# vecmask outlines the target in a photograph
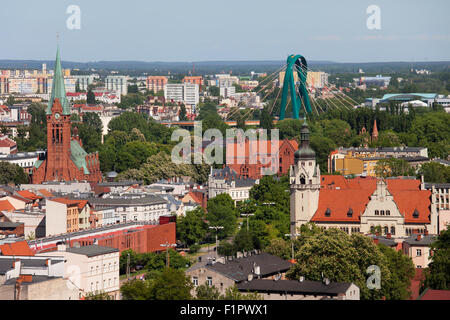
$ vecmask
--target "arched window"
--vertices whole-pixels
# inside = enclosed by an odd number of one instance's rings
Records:
[[[383,217],[385,215],[385,211],[383,210],[381,210],[380,213]]]
[[[384,233],[386,236],[389,232],[389,229],[386,225],[384,228]]]
[[[395,227],[393,226],[391,226],[391,235],[395,235]]]
[[[379,210],[375,210],[375,215],[379,215]]]
[[[303,176],[301,176],[300,178],[300,182],[303,186],[306,182],[305,177]]]
[[[389,216],[390,216],[390,210],[386,210],[386,215]]]

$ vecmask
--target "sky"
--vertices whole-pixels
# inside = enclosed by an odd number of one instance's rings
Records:
[[[285,60],[290,53],[301,54],[311,61],[360,62],[405,61],[450,61],[450,0],[309,0],[159,0],[57,0],[18,0],[12,1],[2,0],[0,7],[0,59],[53,60],[55,55],[58,32],[62,60],[79,62],[132,60],[139,61],[172,61],[265,60]],[[380,29],[369,29],[367,24],[374,12],[366,13],[370,4],[379,7]],[[68,29],[67,22],[76,22],[72,12],[66,13],[70,5],[76,5],[80,10],[80,29]]]

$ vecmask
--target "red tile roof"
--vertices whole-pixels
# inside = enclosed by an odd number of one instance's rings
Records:
[[[440,290],[426,289],[418,299],[419,300],[450,300],[450,290]]]
[[[345,179],[345,177],[338,175],[326,175],[321,177],[321,184],[322,188],[319,194],[319,204],[316,212],[311,221],[323,222],[330,221],[356,222],[360,221],[360,215],[364,212],[372,194],[376,188],[376,178],[365,178]],[[405,217],[405,223],[430,223],[430,203],[431,191],[427,190],[420,190],[420,180],[402,179],[386,179],[388,191],[392,194],[394,201],[397,205],[401,214]],[[352,217],[346,216],[350,208],[354,211]],[[331,209],[331,216],[324,216],[327,209]],[[414,218],[413,214],[416,209],[419,213],[418,218]]]
[[[73,200],[65,198],[56,198],[51,200],[54,201],[64,204],[69,205],[77,205],[77,206],[80,210],[84,208],[88,202],[88,200]]]
[[[0,211],[6,211],[11,212],[15,210],[15,207],[7,200],[0,200]]]
[[[52,193],[45,189],[39,189],[38,191],[45,197],[53,197],[54,195]]]
[[[9,244],[0,245],[0,250],[2,255],[7,256],[15,255],[18,256],[34,256],[34,252],[30,248],[27,242],[25,241],[19,241],[21,242],[7,243]]]
[[[43,198],[34,193],[27,190],[20,190],[22,191],[17,191],[17,195],[18,194],[22,197],[31,200],[36,200],[41,199]]]

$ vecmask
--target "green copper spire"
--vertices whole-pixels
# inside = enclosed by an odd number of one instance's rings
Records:
[[[57,50],[54,72],[52,87],[51,97],[49,101],[47,110],[47,114],[53,113],[51,112],[55,97],[59,99],[63,110],[63,115],[71,115],[70,106],[66,96],[64,81],[64,78],[62,74],[59,45],[58,44]]]

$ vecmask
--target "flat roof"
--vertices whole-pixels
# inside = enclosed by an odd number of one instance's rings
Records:
[[[73,247],[69,248],[66,249],[66,253],[67,252],[84,255],[88,257],[92,257],[111,253],[118,252],[119,252],[119,249],[110,247],[95,245],[89,245],[87,246],[82,246],[78,248]]]

